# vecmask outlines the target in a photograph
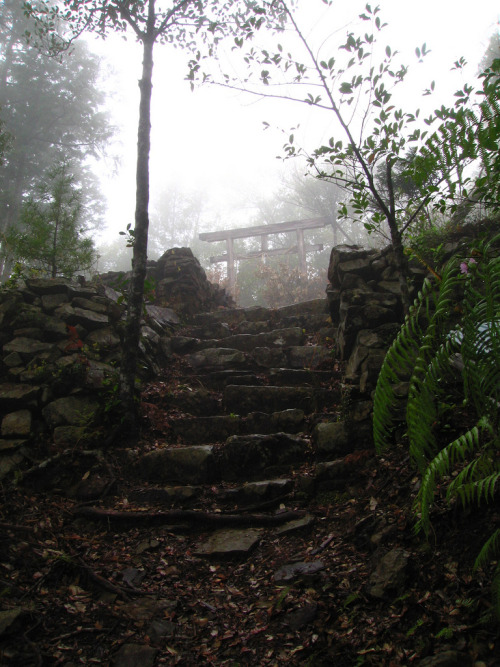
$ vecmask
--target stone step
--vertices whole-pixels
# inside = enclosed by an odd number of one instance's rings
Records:
[[[326,407],[332,409],[340,400],[340,391],[336,389],[327,389],[319,387],[303,386],[264,386],[226,385],[223,394],[223,405],[226,412],[245,415],[251,412],[275,412],[292,408],[303,410],[307,414],[314,413]]]
[[[200,385],[213,390],[222,390],[227,384],[244,385],[251,385],[256,386],[268,383],[266,377],[257,375],[251,370],[240,369],[240,370],[218,370],[185,376],[191,383]]]
[[[134,466],[134,473],[137,479],[141,479],[147,482],[160,482],[164,484],[185,485],[213,484],[220,482],[257,481],[288,474],[294,469],[312,458],[309,440],[294,434],[279,432],[268,434],[233,435],[229,437],[224,444],[216,449],[213,445],[199,445],[175,447],[168,446],[148,452],[139,457]]]
[[[241,350],[224,346],[203,348],[193,352],[185,354],[184,361],[194,372],[232,371],[236,369],[249,370],[260,370],[276,368],[309,369],[321,368],[334,370],[335,361],[331,350],[323,346],[314,346],[294,345],[282,348],[279,344],[271,347],[261,346],[251,348],[245,352]]]
[[[305,331],[309,335],[321,332],[331,337],[333,333],[331,319],[328,313],[318,314],[302,313],[304,314],[277,318],[274,311],[269,311],[269,316],[262,320],[251,321],[243,320],[237,323],[230,324],[226,322],[208,320],[202,324],[185,326],[181,330],[182,336],[200,339],[223,339],[235,335],[256,335],[264,333],[268,333],[274,329],[284,329],[298,327]]]
[[[301,346],[305,341],[305,333],[303,329],[299,327],[277,329],[256,334],[249,334],[245,333],[228,336],[220,340],[215,339],[209,340],[200,340],[194,343],[193,351],[197,351],[209,348],[230,348],[246,352],[250,352],[256,348],[266,347],[283,349],[292,346]]]
[[[266,434],[282,431],[295,434],[300,432],[304,432],[307,428],[304,411],[296,409],[289,409],[269,414],[261,412],[251,413],[245,417],[235,414],[227,415],[195,417],[173,419],[169,420],[169,430],[175,440],[184,444],[205,444],[224,441],[232,435],[248,435],[253,433]]]
[[[148,486],[135,489],[128,494],[128,498],[131,502],[159,504],[166,508],[171,507],[189,508],[198,505],[202,500],[205,506],[216,506],[220,509],[246,508],[263,505],[271,508],[275,502],[279,502],[294,491],[296,483],[290,478],[276,478],[254,482],[248,482],[238,486],[190,485],[180,485]]]
[[[340,372],[333,370],[318,370],[307,368],[270,368],[268,376],[269,384],[279,386],[309,386],[316,387],[324,385],[340,379]]]
[[[317,299],[290,305],[275,309],[270,309],[258,306],[249,308],[223,309],[208,313],[200,313],[193,316],[191,320],[192,324],[197,325],[203,325],[210,324],[214,322],[226,323],[230,325],[237,325],[243,322],[279,321],[288,317],[301,317],[307,315],[317,315],[322,316],[329,313],[328,306],[328,302],[326,298]]]
[[[205,389],[193,389],[189,388],[162,396],[156,403],[167,412],[173,409],[195,416],[218,415],[223,413],[223,406],[220,396],[213,392],[208,391]]]

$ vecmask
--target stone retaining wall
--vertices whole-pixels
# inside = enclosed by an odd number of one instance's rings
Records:
[[[327,294],[332,322],[334,327],[338,358],[345,363],[344,396],[344,410],[349,432],[355,433],[358,446],[363,442],[368,445],[372,443],[371,426],[372,393],[387,350],[397,334],[404,318],[400,294],[399,282],[392,251],[388,248],[381,250],[364,249],[357,246],[342,245],[332,249],[329,266]],[[421,286],[427,272],[425,268],[413,261],[409,266],[413,281],[412,293]]]
[[[0,479],[34,453],[31,449],[45,443],[61,446],[84,446],[94,415],[106,408],[106,401],[116,401],[116,370],[120,357],[120,343],[124,322],[124,307],[118,293],[106,286],[82,286],[59,279],[31,279],[22,288],[0,291],[0,343],[2,350],[0,369]],[[141,332],[139,371],[142,376],[154,375],[168,352],[167,338],[171,329],[179,320],[171,309],[148,306]]]

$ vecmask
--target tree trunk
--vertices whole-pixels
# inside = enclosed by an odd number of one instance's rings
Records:
[[[403,310],[405,315],[408,314],[410,306],[410,298],[408,284],[408,280],[409,276],[407,259],[404,253],[404,249],[400,230],[397,225],[394,189],[392,175],[393,162],[387,158],[386,165],[387,182],[389,197],[389,207],[384,211],[389,226],[391,239],[394,253],[395,263],[398,274]]]
[[[135,381],[142,314],[144,285],[146,275],[149,216],[148,212],[149,196],[149,162],[151,121],[150,121],[152,85],[154,36],[152,34],[143,38],[143,60],[142,77],[139,83],[140,95],[138,134],[138,146],[136,180],[136,203],[132,274],[129,289],[127,318],[122,345],[120,376],[120,395],[122,402],[126,422],[133,422],[135,418]]]
[[[409,278],[407,258],[404,253],[404,248],[401,237],[401,234],[397,226],[395,219],[388,219],[389,226],[395,262],[399,280],[402,303],[404,314],[408,314],[410,306],[410,297],[408,285],[408,276]]]

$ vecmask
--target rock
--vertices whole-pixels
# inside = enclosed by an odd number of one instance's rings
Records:
[[[98,473],[91,473],[91,474],[78,482],[69,489],[67,490],[66,495],[69,498],[73,498],[82,502],[86,502],[99,499],[110,486],[110,477],[102,476]]]
[[[320,458],[336,458],[346,454],[353,450],[353,446],[349,435],[347,425],[343,420],[339,422],[330,422],[317,424],[312,435],[312,442],[316,452]]]
[[[34,278],[30,279],[26,279],[26,285],[28,289],[38,295],[56,294],[61,293],[67,296],[68,292],[68,280],[61,278],[55,278],[51,279],[41,278]]]
[[[273,480],[266,480],[255,482],[249,482],[240,487],[227,490],[224,494],[225,499],[229,501],[233,501],[240,505],[251,505],[278,498],[292,490],[294,486],[292,479],[277,479]]]
[[[52,428],[63,425],[81,426],[85,423],[89,421],[99,408],[98,402],[90,397],[80,396],[61,397],[48,404],[42,411],[44,418]]]
[[[291,464],[303,460],[308,450],[308,442],[302,438],[294,435],[282,433],[275,433],[268,435],[256,434],[230,437],[220,453],[220,465],[221,475],[229,481],[241,479],[250,479],[258,477],[262,477],[271,472],[280,472],[288,469]]]
[[[164,640],[172,639],[174,637],[177,627],[175,623],[165,620],[154,620],[147,630],[147,634],[150,638],[153,644],[163,644]]]
[[[32,416],[30,411],[26,409],[6,414],[2,420],[1,429],[2,437],[21,437],[30,435],[32,427]]]
[[[84,427],[72,426],[58,426],[54,429],[53,436],[54,444],[60,447],[75,447],[81,445],[82,441],[84,441],[86,433],[86,429]]]
[[[148,480],[160,480],[164,482],[177,482],[191,484],[201,484],[210,483],[214,476],[214,460],[213,449],[210,445],[201,446],[183,447],[172,449],[161,449],[150,452],[141,457],[138,463],[142,473]]]
[[[373,597],[381,599],[395,597],[402,593],[406,578],[409,553],[399,548],[394,548],[383,556],[379,561],[375,569],[370,576],[368,584],[368,592]]]
[[[247,334],[241,334],[225,337],[220,344],[225,347],[229,347],[243,351],[250,352],[256,348],[261,348],[263,347],[273,349],[301,345],[304,340],[304,336],[303,329],[298,327],[275,330],[268,332],[263,332],[255,335]]]
[[[238,350],[223,348],[209,348],[186,356],[187,363],[196,369],[203,367],[204,369],[217,368],[229,368],[231,369],[244,367],[247,363],[246,357],[244,353]]]
[[[37,353],[48,351],[52,349],[52,345],[35,339],[23,337],[18,337],[7,343],[3,347],[4,354],[13,353],[18,353],[25,363],[29,362]]]
[[[162,330],[166,327],[171,327],[180,323],[180,321],[175,311],[170,308],[160,307],[160,306],[148,304],[145,308],[149,318],[158,326],[160,326]]]
[[[274,575],[274,580],[278,583],[287,583],[302,578],[308,579],[319,573],[320,571],[324,569],[324,564],[320,559],[315,561],[307,562],[298,562],[285,565],[277,570]]]
[[[259,347],[255,347],[250,355],[257,365],[263,368],[267,368],[280,367],[286,365],[286,356],[283,350],[279,348]]]
[[[244,556],[250,553],[258,544],[264,531],[263,529],[255,528],[249,528],[244,530],[234,529],[216,531],[203,543],[194,552],[195,556],[211,558],[231,558]]]
[[[104,327],[104,328],[95,330],[90,332],[86,339],[86,343],[89,345],[95,345],[105,350],[109,350],[117,347],[120,343],[120,339],[115,329],[111,327]]]
[[[68,324],[73,326],[78,325],[82,326],[85,330],[90,331],[107,326],[109,323],[109,319],[108,315],[77,307],[70,306],[69,304],[65,304],[56,309],[55,314]]]
[[[67,292],[66,291],[53,294],[45,294],[41,297],[42,307],[44,311],[50,313],[54,311],[58,307],[67,300]]]
[[[304,627],[314,621],[317,615],[318,606],[315,602],[310,604],[307,604],[300,608],[292,612],[287,613],[282,622],[293,630],[298,630]]]
[[[14,352],[7,355],[3,360],[4,365],[9,368],[13,368],[20,367],[24,364],[22,358],[18,352]]]
[[[0,404],[2,409],[6,409],[18,407],[24,407],[27,405],[35,404],[40,394],[40,387],[24,384],[0,384]]]
[[[19,469],[21,464],[24,460],[25,456],[22,450],[5,455],[3,452],[1,457],[0,455],[0,481],[8,475],[13,472]]]
[[[230,305],[233,301],[224,291],[208,282],[206,275],[200,264],[189,248],[174,248],[166,251],[158,261],[156,271],[156,297],[162,302],[179,314],[191,316],[204,311],[215,308],[219,305]]]
[[[327,364],[332,364],[333,359],[331,350],[323,346],[304,346],[300,347],[291,347],[288,352],[289,367],[301,369],[304,368],[315,368]]]
[[[287,534],[308,528],[310,528],[315,522],[315,517],[308,514],[296,520],[291,521],[276,529],[275,532],[278,535],[282,535]]]
[[[78,296],[72,299],[72,306],[81,309],[93,311],[97,313],[103,314],[107,314],[107,308],[105,304],[94,300]]]
[[[131,644],[123,644],[113,659],[113,663],[114,667],[153,667],[158,650],[147,645]]]

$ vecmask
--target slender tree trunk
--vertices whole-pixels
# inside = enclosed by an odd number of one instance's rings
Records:
[[[149,216],[148,212],[149,196],[149,161],[150,147],[152,79],[154,35],[150,33],[150,37],[143,38],[143,60],[142,77],[139,83],[140,91],[140,102],[138,132],[138,145],[136,183],[136,200],[135,223],[131,282],[129,287],[127,320],[122,345],[120,376],[120,394],[126,419],[129,423],[135,419],[135,381],[142,314],[144,285],[146,275]]]
[[[389,199],[389,206],[385,213],[388,222],[394,254],[396,268],[398,273],[401,295],[402,304],[405,315],[408,314],[410,306],[410,298],[408,284],[408,266],[407,259],[404,253],[404,247],[402,241],[402,236],[397,224],[394,190],[392,175],[392,162],[388,159],[386,163],[386,170]]]

